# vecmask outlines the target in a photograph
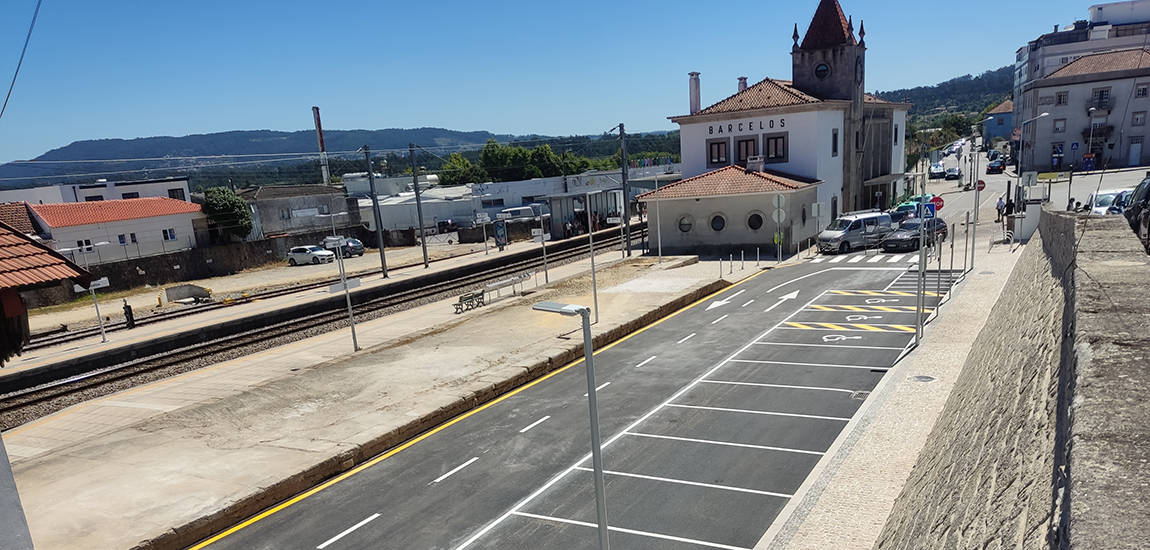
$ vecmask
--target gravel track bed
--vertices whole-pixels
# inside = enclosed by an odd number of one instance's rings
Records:
[[[143,371],[105,384],[100,382],[124,374],[107,372],[89,377],[84,383],[91,385],[82,390],[7,411],[0,420],[0,430],[8,430],[55,413],[77,404],[96,399],[175,376],[309,338],[348,328],[349,324],[345,313],[335,312],[323,316],[333,318],[318,326],[302,329],[288,329],[285,333],[270,337],[260,337],[253,341],[223,350],[206,353],[194,350],[183,352],[176,350],[165,356],[141,359],[135,364]],[[356,314],[355,319],[358,324],[457,296],[461,293],[482,288],[491,278],[469,285],[421,297],[398,304]],[[589,258],[590,252],[585,250],[577,254],[556,258],[548,257],[549,266],[559,266]],[[161,361],[170,362],[174,360],[175,364],[157,369],[144,370],[150,362]],[[518,268],[517,273],[525,273],[534,268]],[[280,326],[292,325],[294,321]]]

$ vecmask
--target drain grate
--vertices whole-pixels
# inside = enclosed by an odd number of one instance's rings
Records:
[[[851,399],[864,400],[870,395],[871,391],[856,391],[851,393],[850,397]]]
[[[912,381],[927,383],[937,380],[933,377],[925,375],[918,375],[907,378]]]

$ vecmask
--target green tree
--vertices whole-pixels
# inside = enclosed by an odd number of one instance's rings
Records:
[[[469,183],[482,183],[490,180],[489,176],[483,168],[473,164],[460,153],[452,153],[447,161],[443,165],[438,173],[440,184],[446,186],[459,185]]]
[[[253,227],[251,212],[246,202],[226,187],[213,187],[205,190],[205,200],[203,211],[219,230],[242,239],[250,234]]]

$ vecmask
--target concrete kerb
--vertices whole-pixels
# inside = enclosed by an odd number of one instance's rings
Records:
[[[502,397],[583,358],[583,343],[574,338],[569,346],[553,347],[541,353],[538,360],[529,364],[517,364],[505,369],[506,377],[498,381],[481,383],[443,405],[405,424],[266,487],[261,488],[216,512],[175,528],[162,535],[137,545],[131,550],[151,550],[185,548],[225,530],[238,523],[317,488],[320,484],[336,482],[341,475],[350,475],[386,457],[384,453],[398,452],[402,447],[416,442],[430,431],[464,414],[492,403]],[[595,349],[600,350],[633,332],[730,286],[724,279],[698,285],[686,293],[638,317],[611,327],[606,327],[592,337]],[[471,318],[467,317],[439,324],[419,333],[424,334],[439,332]],[[512,305],[521,300],[510,300],[484,313],[489,313]],[[378,350],[395,345],[395,340],[372,348]],[[696,263],[687,257],[678,266]],[[400,340],[412,340],[411,335]]]

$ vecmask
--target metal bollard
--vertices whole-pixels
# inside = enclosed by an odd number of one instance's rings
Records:
[[[723,273],[722,262],[721,255],[718,260],[719,260],[719,267],[720,279],[722,279],[724,274]]]
[[[745,251],[741,250],[740,254],[741,258],[741,261],[740,266],[741,264],[740,270],[745,270]]]
[[[756,267],[758,267],[760,263],[760,248],[756,246]]]
[[[968,250],[970,238],[970,211],[966,211],[966,222],[964,226],[964,230],[963,269],[964,274],[968,272],[967,267],[967,257],[969,254]]]
[[[729,273],[733,273],[733,252],[730,256],[729,265]]]

